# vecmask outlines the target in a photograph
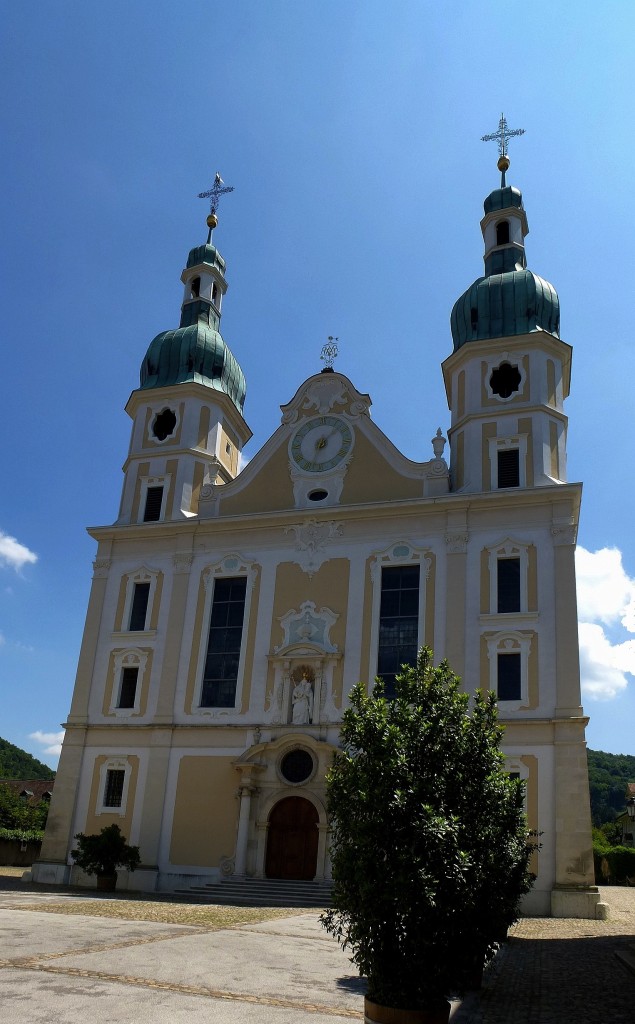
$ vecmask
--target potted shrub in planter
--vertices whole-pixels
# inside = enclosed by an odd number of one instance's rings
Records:
[[[460,691],[460,682],[445,662],[435,669],[430,649],[421,649],[415,668],[406,668],[396,682],[396,699],[386,700],[381,681],[369,696],[361,683],[352,691],[341,731],[342,748],[327,776],[334,886],[331,909],[322,914],[322,923],[351,954],[351,960],[367,978],[366,1021],[381,1024],[447,1024],[450,1007],[448,996],[469,987],[476,971],[492,953],[517,914],[520,897],[532,886],[528,866],[532,850],[523,810],[523,783],[506,775],[494,694],[476,694],[472,714],[468,714],[469,697]]]
[[[95,874],[97,878],[97,889],[114,890],[116,886],[118,867],[123,867],[130,871],[134,871],[141,861],[139,847],[129,845],[117,824],[112,824],[103,828],[99,834],[86,835],[82,833],[74,835],[78,845],[76,850],[71,851],[71,855],[76,864],[89,875]]]

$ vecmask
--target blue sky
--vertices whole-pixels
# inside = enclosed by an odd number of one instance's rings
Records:
[[[496,147],[479,139],[496,128],[501,111],[527,134],[511,144],[509,181],[522,189],[529,222],[528,265],[558,288],[564,339],[574,346],[569,438],[569,480],[584,480],[579,563],[582,660],[590,747],[635,754],[635,587],[632,304],[634,215],[632,200],[635,8],[632,3],[427,2],[423,0],[235,0],[231,5],[208,2],[41,0],[35,5],[5,4],[1,24],[4,157],[2,162],[3,308],[3,483],[0,496],[0,735],[55,765],[59,729],[69,708],[95,549],[84,528],[116,519],[130,424],[123,410],[150,339],[179,322],[181,270],[190,247],[204,240],[206,207],[195,195],[211,185],[216,169],[236,191],[224,200],[215,240],[228,263],[222,331],[248,377],[246,417],[255,434],[246,452],[253,455],[279,423],[279,409],[307,376],[320,369],[319,351],[329,333],[341,338],[337,367],[372,396],[374,419],[411,459],[428,459],[432,434],[449,425],[439,364],[450,352],[449,312],[457,296],[482,272],[481,201],[497,185]]]

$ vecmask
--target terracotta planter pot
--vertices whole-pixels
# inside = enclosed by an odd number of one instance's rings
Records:
[[[117,877],[116,871],[113,875],[97,875],[97,889],[101,891],[113,891],[116,889]]]
[[[451,1006],[449,1002],[442,1000],[434,1007],[427,1009],[405,1009],[386,1007],[376,1003],[365,997],[364,1011],[364,1018],[365,1024],[448,1024]]]

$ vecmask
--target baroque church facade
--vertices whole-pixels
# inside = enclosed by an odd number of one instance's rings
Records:
[[[482,687],[497,692],[507,768],[527,781],[527,820],[543,834],[534,865],[538,878],[523,907],[528,913],[594,917],[599,897],[594,887],[583,710],[580,697],[574,555],[582,485],[566,482],[566,400],[569,390],[572,348],[559,337],[559,301],[552,286],[527,269],[524,242],[528,227],[520,191],[505,184],[505,157],[501,184],[483,203],[484,272],[457,301],[451,315],[453,350],[441,365],[451,420],[447,439],[437,430],[427,462],[414,462],[402,455],[370,417],[371,398],[330,366],[306,380],[282,409],[280,426],[241,472],[239,453],[252,434],[243,416],[245,377],[219,331],[226,284],[224,260],[212,241],[213,210],[207,243],[191,249],[181,278],[184,288],[180,327],[157,335],[143,359],[139,385],[125,407],[133,423],[119,514],[115,524],[89,530],[98,547],[78,671],[44,844],[33,874],[38,881],[87,881],[69,859],[74,835],[116,823],[141,852],[142,866],[120,885],[152,891],[242,876],[325,880],[330,874],[324,777],[338,744],[341,717],[352,685],[382,675],[389,693],[401,664],[412,662],[420,645],[427,644],[459,674],[468,693]]]

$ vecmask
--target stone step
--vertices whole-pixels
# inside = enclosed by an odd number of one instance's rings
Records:
[[[230,879],[173,891],[178,896],[188,895],[201,902],[241,906],[322,907],[329,907],[332,887],[330,883],[318,883],[289,880],[255,879],[234,880]]]

